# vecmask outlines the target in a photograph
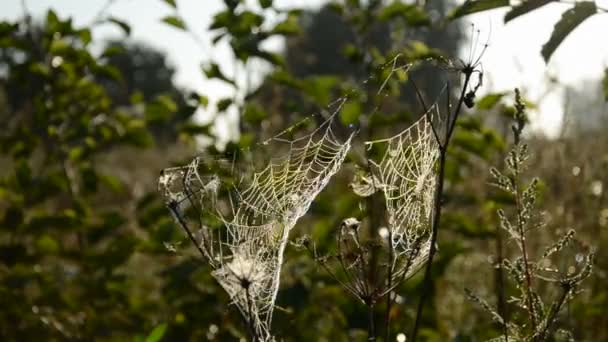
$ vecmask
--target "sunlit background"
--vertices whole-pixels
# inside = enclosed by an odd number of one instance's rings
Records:
[[[478,43],[490,42],[482,61],[485,72],[482,93],[510,90],[519,86],[538,107],[534,112],[533,127],[549,136],[556,136],[560,131],[565,108],[564,85],[580,88],[584,93],[599,93],[598,83],[608,62],[608,44],[596,40],[608,31],[608,22],[603,14],[592,17],[571,33],[546,65],[539,51],[550,36],[554,25],[570,4],[556,3],[545,6],[532,14],[520,17],[504,25],[503,18],[508,9],[498,9],[470,16],[465,19],[481,32]],[[179,33],[159,20],[163,17],[173,13],[173,9],[159,0],[116,0],[107,9],[107,13],[118,18],[126,19],[132,28],[130,39],[146,43],[167,53],[171,64],[177,69],[174,81],[180,86],[207,94],[212,102],[231,93],[231,89],[221,82],[206,80],[200,71],[201,63],[211,60],[218,61],[223,70],[229,75],[234,75],[235,65],[227,43],[212,45],[208,27],[214,15],[225,7],[221,0],[179,0],[179,13],[198,38]],[[0,3],[0,19],[14,19],[24,14],[24,5],[34,17],[42,18],[50,7],[63,16],[71,16],[77,25],[91,23],[107,1],[37,0],[6,0]],[[275,0],[276,8],[317,8],[327,2],[322,0]],[[106,39],[122,37],[122,33],[115,26],[107,25],[94,28],[94,41],[100,42]],[[219,131],[229,137],[238,133],[234,128],[234,121],[217,122]],[[260,78],[268,68],[264,62],[259,62],[247,70]],[[265,45],[279,52],[284,45],[280,39],[270,39]],[[471,42],[463,44],[462,58],[466,58]],[[201,111],[199,118],[203,120],[212,114]],[[596,5],[606,7],[608,0],[598,0]],[[227,117],[236,120],[236,112]],[[256,1],[249,1],[250,6],[256,7]]]

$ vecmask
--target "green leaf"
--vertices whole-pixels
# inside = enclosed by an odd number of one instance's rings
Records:
[[[86,194],[92,194],[98,190],[98,182],[99,178],[97,172],[91,167],[85,167],[81,169],[82,188]]]
[[[114,17],[111,17],[107,20],[110,22],[120,27],[126,35],[130,35],[131,31],[131,27],[125,22],[121,20]]]
[[[53,54],[58,55],[66,53],[70,48],[70,46],[68,42],[64,39],[53,39],[49,47],[49,51]]]
[[[597,12],[596,2],[586,1],[584,2],[579,2],[572,8],[563,13],[562,17],[557,23],[549,40],[542,48],[541,53],[546,63],[547,63],[557,48],[566,37],[572,31],[580,24],[589,17]]]
[[[244,120],[249,123],[254,124],[259,123],[265,119],[268,115],[263,109],[261,106],[254,104],[251,103],[246,105],[243,116]]]
[[[81,40],[85,46],[89,44],[91,42],[92,38],[91,32],[90,29],[82,29],[78,31],[78,34]]]
[[[379,15],[379,19],[382,21],[386,21],[391,20],[396,18],[400,18],[404,19],[406,23],[410,26],[415,27],[427,25],[430,23],[430,19],[425,11],[421,8],[413,4],[406,4],[399,1],[394,1],[389,5],[383,8]]]
[[[165,3],[174,8],[177,8],[177,5],[175,0],[163,0]]]
[[[218,112],[222,112],[226,110],[232,103],[232,98],[222,98],[224,99],[220,99],[217,103],[217,110]]]
[[[43,254],[54,254],[58,252],[59,250],[59,245],[57,241],[48,235],[42,235],[36,242],[36,247],[39,252]]]
[[[201,107],[206,108],[208,106],[209,100],[207,96],[203,95],[199,95],[198,98],[198,102]]]
[[[115,193],[123,193],[125,189],[122,182],[118,177],[110,175],[98,175],[98,180],[107,187],[107,188]]]
[[[205,73],[206,77],[210,79],[215,78],[222,80],[232,85],[236,85],[234,81],[225,76],[221,70],[218,64],[214,63],[210,63],[207,67],[203,67],[203,72]]]
[[[240,1],[241,0],[224,0],[224,2],[229,9],[230,11],[234,11],[238,5]]]
[[[6,36],[13,32],[17,31],[18,27],[19,27],[18,24],[14,23],[10,23],[5,21],[1,21],[3,22],[0,22],[0,37]]]
[[[238,144],[239,147],[242,148],[249,148],[254,143],[255,137],[252,133],[244,133],[246,134],[241,134]]]
[[[259,2],[260,6],[264,9],[268,8],[272,6],[273,0],[259,0]]]
[[[156,102],[157,102],[162,105],[170,112],[176,112],[178,109],[178,107],[174,100],[170,97],[166,95],[160,95],[156,98]]]
[[[494,93],[483,96],[478,102],[477,100],[477,109],[484,110],[488,110],[494,107],[501,99],[505,94],[506,93]]]
[[[331,91],[336,85],[338,82],[338,78],[333,76],[315,76],[306,78],[302,84],[302,88],[305,94],[306,94],[316,101],[317,104],[324,106],[328,104],[332,96]]]
[[[144,94],[140,91],[134,91],[130,96],[130,103],[134,105],[137,104],[143,103],[144,99]]]
[[[553,1],[554,0],[527,0],[520,3],[519,5],[513,6],[511,10],[506,14],[504,18],[504,22],[506,23],[518,17],[541,7]]]
[[[174,27],[175,28],[182,30],[186,30],[186,26],[182,19],[178,17],[174,16],[167,16],[163,18],[162,17],[162,22],[163,22]]]
[[[606,68],[604,72],[603,85],[604,98],[608,103],[608,68]]]
[[[110,79],[110,80],[119,81],[123,80],[123,77],[119,69],[114,66],[110,65],[101,65],[99,64],[91,68],[91,70],[94,74]]]
[[[26,189],[32,182],[32,171],[29,165],[26,160],[22,160],[17,163],[15,170],[15,174],[18,185],[23,189]]]
[[[213,20],[209,27],[209,30],[213,30],[227,27],[230,23],[231,19],[233,16],[232,12],[228,11],[223,11],[214,15]]]
[[[470,0],[465,2],[462,6],[458,7],[449,14],[448,17],[451,20],[471,14],[484,11],[506,6],[509,6],[509,0],[476,0],[472,1]]]
[[[164,323],[155,327],[150,334],[146,337],[145,342],[159,342],[165,334],[165,333],[167,329],[167,325],[168,324]]]
[[[115,55],[122,54],[126,52],[125,48],[123,46],[113,45],[105,48],[100,57],[110,57]]]
[[[259,50],[254,52],[250,55],[258,57],[276,66],[285,66],[285,62],[282,55],[278,53],[273,53],[265,51]]]
[[[145,147],[150,145],[154,142],[148,130],[144,121],[139,119],[134,119],[129,122],[126,127],[126,131],[123,137],[124,141],[135,146],[141,147]]]
[[[272,34],[287,35],[291,35],[299,33],[300,29],[297,16],[293,15],[289,15],[285,20],[277,24],[272,30]]]
[[[341,122],[345,125],[353,124],[358,123],[361,112],[361,107],[359,102],[355,101],[348,101],[343,107],[340,113]]]
[[[56,13],[51,9],[49,9],[47,13],[46,22],[46,24],[50,29],[55,30],[58,25],[59,25],[60,21]]]
[[[14,206],[15,207],[10,207],[6,209],[4,213],[4,217],[2,221],[0,221],[5,228],[11,230],[16,230],[19,225],[23,222],[24,217],[22,208]]]
[[[206,124],[202,125],[190,123],[186,124],[179,127],[179,132],[182,133],[186,134],[190,136],[201,135],[201,134],[208,135],[210,130],[210,125]]]

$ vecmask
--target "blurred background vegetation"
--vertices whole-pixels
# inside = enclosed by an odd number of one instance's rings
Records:
[[[263,63],[269,67],[258,87],[224,74],[217,61],[204,64],[200,76],[220,80],[234,88],[234,97],[221,98],[212,109],[207,95],[173,85],[174,69],[163,52],[129,39],[129,23],[101,15],[91,26],[74,26],[73,21],[50,10],[44,18],[25,16],[17,20],[0,22],[0,307],[0,340],[5,341],[73,340],[210,341],[233,340],[246,337],[238,314],[186,240],[162,202],[155,186],[160,169],[183,164],[199,153],[214,158],[246,157],[250,148],[349,93],[349,101],[340,114],[341,124],[357,126],[364,140],[392,136],[423,113],[412,86],[412,79],[430,104],[440,94],[447,79],[458,80],[439,62],[457,58],[471,28],[458,17],[507,4],[495,1],[478,1],[486,7],[458,7],[444,0],[417,2],[354,0],[331,2],[317,10],[277,9],[271,0],[261,0],[247,5],[238,0],[225,0],[224,9],[215,16],[208,33],[230,44],[234,64]],[[500,329],[464,295],[467,286],[496,302],[497,273],[492,261],[511,250],[510,242],[497,231],[496,208],[511,204],[488,186],[490,165],[500,166],[509,145],[509,118],[514,113],[512,93],[491,93],[481,98],[461,117],[448,158],[446,212],[442,220],[430,302],[424,316],[421,339],[431,341],[474,341],[495,336]],[[566,92],[566,122],[558,138],[528,135],[533,154],[531,173],[542,178],[542,206],[549,228],[533,245],[540,246],[571,228],[577,229],[577,250],[597,249],[595,272],[559,322],[582,341],[608,341],[608,292],[606,250],[608,222],[608,146],[607,81],[592,81],[599,86]],[[366,319],[364,307],[345,294],[304,251],[289,247],[273,327],[278,339],[293,341],[345,341],[365,339]],[[297,226],[294,236],[310,234],[320,247],[332,240],[331,234],[345,217],[366,215],[356,196],[345,191],[360,160],[357,145],[343,172],[337,175]],[[422,279],[420,274],[400,287],[391,312],[393,337],[411,330]],[[422,62],[409,73],[390,78],[383,95],[376,93],[388,75],[384,65],[399,54],[407,62]],[[238,135],[224,145],[225,137],[211,127],[231,110],[238,113]],[[91,31],[99,22],[115,25],[124,31],[124,39],[93,43]],[[178,14],[162,18],[177,34],[189,34],[187,23]],[[285,38],[284,50],[277,52],[262,48],[269,37]],[[200,108],[214,112],[213,120],[202,122],[195,114]],[[178,7],[176,1],[164,0],[169,6]],[[277,150],[254,158],[266,158]]]

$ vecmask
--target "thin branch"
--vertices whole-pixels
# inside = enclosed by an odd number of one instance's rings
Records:
[[[368,341],[375,341],[376,339],[375,331],[374,316],[374,305],[373,301],[368,303],[367,302],[368,312]]]
[[[439,169],[438,180],[434,198],[433,209],[433,217],[431,229],[431,237],[429,253],[425,271],[422,294],[419,300],[414,327],[412,331],[412,336],[411,341],[415,342],[421,323],[424,304],[432,283],[431,278],[432,264],[436,249],[438,231],[438,227],[441,215],[443,191],[445,174],[445,167],[448,147],[456,121],[459,115],[465,98],[465,94],[471,77],[471,71],[465,70],[465,78],[457,106],[453,114],[452,124],[450,126],[450,116],[448,112],[447,122],[449,126],[446,130],[446,138],[443,146],[440,146],[439,165]]]
[[[180,225],[186,233],[190,240],[197,249],[203,258],[207,261],[207,256],[203,250],[200,245],[196,240],[187,223],[179,211],[177,202],[171,202],[167,204],[168,208],[177,220]]]
[[[394,246],[392,240],[392,230],[389,230],[388,240],[389,250],[389,257],[387,277],[387,288],[391,289],[392,285],[393,270],[394,256]],[[392,303],[392,298],[391,294],[392,290],[387,293],[386,307],[385,316],[385,337],[384,341],[389,341],[390,333],[390,314]]]

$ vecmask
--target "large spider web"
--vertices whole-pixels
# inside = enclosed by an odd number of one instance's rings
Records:
[[[432,121],[439,118],[436,106],[410,126],[395,136],[385,139],[366,142],[369,147],[378,144],[384,145],[385,150],[379,161],[370,160],[372,167],[372,186],[384,193],[390,241],[395,252],[395,256],[392,266],[394,279],[407,279],[417,271],[427,260],[430,247],[430,230],[436,184],[435,166],[439,155],[439,146],[433,127],[437,124]]]
[[[339,169],[349,149],[354,132],[342,143],[332,128],[333,121],[344,103],[344,99],[338,102],[338,109],[313,132],[305,136],[290,140],[277,136],[273,140],[287,146],[289,150],[287,154],[273,160],[263,169],[254,173],[249,182],[235,186],[230,197],[231,218],[221,214],[216,196],[220,183],[219,176],[205,175],[201,170],[199,157],[185,167],[165,169],[159,180],[160,189],[178,221],[188,232],[189,226],[198,227],[198,236],[187,232],[214,270],[212,274],[229,295],[256,335],[262,340],[272,339],[269,330],[280,280],[280,272],[289,235],[297,220],[305,214],[315,198]],[[209,228],[204,222],[205,212],[211,212],[222,224],[220,229]]]

